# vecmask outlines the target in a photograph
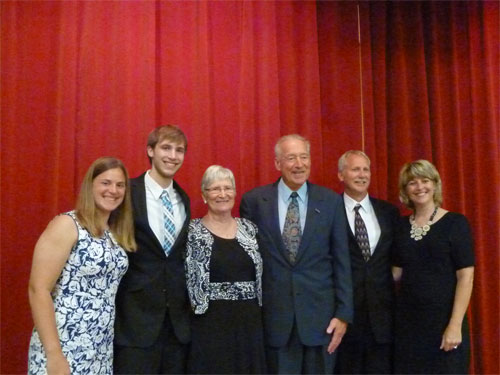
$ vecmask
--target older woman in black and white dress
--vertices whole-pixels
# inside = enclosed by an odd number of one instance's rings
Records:
[[[264,343],[261,314],[262,292],[261,286],[262,260],[256,239],[257,229],[256,225],[246,219],[233,217],[231,212],[235,202],[236,190],[234,176],[230,170],[216,165],[208,167],[203,176],[201,186],[203,199],[208,209],[205,216],[191,221],[188,235],[186,265],[187,287],[194,315],[192,321],[192,344],[188,364],[188,372],[213,374],[232,373],[265,373],[265,364]]]

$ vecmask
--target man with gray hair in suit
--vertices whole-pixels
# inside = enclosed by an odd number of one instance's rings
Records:
[[[354,320],[339,348],[337,364],[337,372],[343,374],[387,374],[392,373],[393,311],[394,297],[394,288],[391,270],[391,260],[394,228],[399,218],[399,211],[395,206],[387,202],[369,196],[368,191],[371,179],[370,160],[364,152],[352,149],[341,156],[338,163],[338,177],[344,186],[343,201],[345,208],[344,213],[346,217],[352,273],[354,302]]]
[[[333,372],[336,352],[353,314],[352,301],[351,270],[347,245],[346,225],[343,203],[339,195],[331,190],[308,182],[311,167],[310,144],[306,139],[294,133],[280,138],[275,147],[275,166],[282,176],[273,184],[258,187],[244,194],[240,206],[241,215],[257,224],[259,245],[264,262],[263,285],[263,311],[267,358],[270,373],[289,374],[329,374]]]

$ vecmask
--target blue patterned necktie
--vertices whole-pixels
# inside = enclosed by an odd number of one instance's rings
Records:
[[[367,230],[364,222],[359,212],[361,205],[357,204],[354,209],[355,211],[355,237],[358,244],[361,250],[363,257],[366,262],[370,259],[371,254],[369,240]]]
[[[291,200],[287,210],[283,232],[282,236],[285,246],[288,251],[289,258],[291,263],[294,264],[296,260],[298,249],[300,244],[301,236],[301,229],[299,208],[297,199],[298,195],[297,192],[292,192],[290,196]]]
[[[173,245],[175,241],[175,228],[173,212],[173,207],[168,194],[167,190],[163,190],[163,191],[160,197],[162,201],[163,223],[164,229],[163,244],[163,249],[166,255],[168,256]]]

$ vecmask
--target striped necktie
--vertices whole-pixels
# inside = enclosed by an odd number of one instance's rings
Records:
[[[173,212],[173,207],[168,194],[167,190],[163,190],[163,191],[160,197],[162,201],[163,223],[164,229],[163,244],[163,249],[166,255],[168,256],[175,241],[175,228]]]

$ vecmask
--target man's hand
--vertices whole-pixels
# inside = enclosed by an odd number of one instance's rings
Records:
[[[333,318],[330,323],[326,330],[329,335],[333,333],[332,338],[328,346],[327,350],[330,355],[336,350],[340,343],[347,329],[347,323],[337,318]]]

